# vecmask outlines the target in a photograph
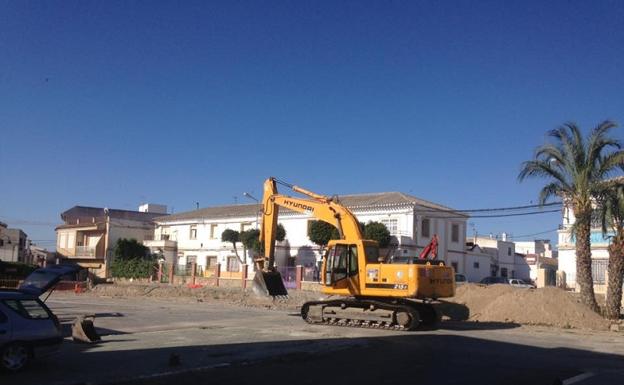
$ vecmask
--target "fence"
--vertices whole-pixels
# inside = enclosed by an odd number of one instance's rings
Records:
[[[194,263],[187,265],[176,265],[169,263],[166,264],[162,263],[157,266],[154,274],[150,277],[145,277],[152,281],[163,283],[194,286],[207,286],[248,287],[255,274],[249,265],[241,265],[239,271],[227,271],[223,270],[224,265],[218,264],[204,268]],[[318,284],[319,273],[317,267],[289,266],[281,266],[276,268],[282,276],[284,284],[287,289],[301,289],[303,281],[307,284],[306,289],[311,284]]]
[[[317,266],[314,266],[310,267],[304,267],[303,270],[303,275],[302,277],[303,281],[310,282],[319,282],[320,280],[320,272],[318,267]]]
[[[279,273],[281,274],[284,285],[287,289],[294,289],[298,288],[297,275],[297,267],[281,266],[276,268]]]

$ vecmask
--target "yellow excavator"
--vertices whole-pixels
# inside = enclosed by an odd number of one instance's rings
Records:
[[[437,299],[453,296],[455,291],[454,270],[440,262],[425,258],[433,250],[437,255],[437,237],[433,237],[432,242],[421,255],[421,259],[402,264],[388,263],[380,254],[377,241],[363,239],[359,222],[353,213],[338,202],[337,198],[320,195],[270,177],[264,182],[263,209],[259,240],[263,246],[264,256],[260,260],[252,287],[256,293],[277,297],[288,295],[280,274],[275,268],[275,241],[280,207],[308,215],[337,227],[341,239],[329,241],[323,257],[321,276],[322,293],[329,295],[327,299],[303,303],[300,315],[307,323],[400,330],[411,330],[434,327],[439,317],[432,303]],[[279,194],[277,190],[277,182],[307,197],[302,198]]]

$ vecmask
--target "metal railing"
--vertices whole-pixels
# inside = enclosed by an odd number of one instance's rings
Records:
[[[96,248],[92,246],[76,246],[75,249],[75,256],[86,257],[95,257],[96,255]]]
[[[592,259],[592,276],[594,284],[605,285],[606,283],[606,273],[608,265],[608,260],[604,259]]]

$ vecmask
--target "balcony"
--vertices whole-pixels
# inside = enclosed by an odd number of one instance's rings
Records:
[[[79,259],[77,258],[101,259],[105,257],[102,255],[98,255],[97,248],[92,246],[77,246],[73,248],[57,248],[57,252],[66,258],[74,258]]]
[[[78,257],[86,257],[95,258],[96,256],[96,247],[92,246],[76,246],[75,251],[75,256]]]

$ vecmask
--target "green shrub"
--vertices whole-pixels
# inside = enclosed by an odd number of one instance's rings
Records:
[[[148,278],[153,274],[156,263],[153,259],[131,259],[127,260],[121,259],[114,259],[111,265],[111,275],[116,278]]]

